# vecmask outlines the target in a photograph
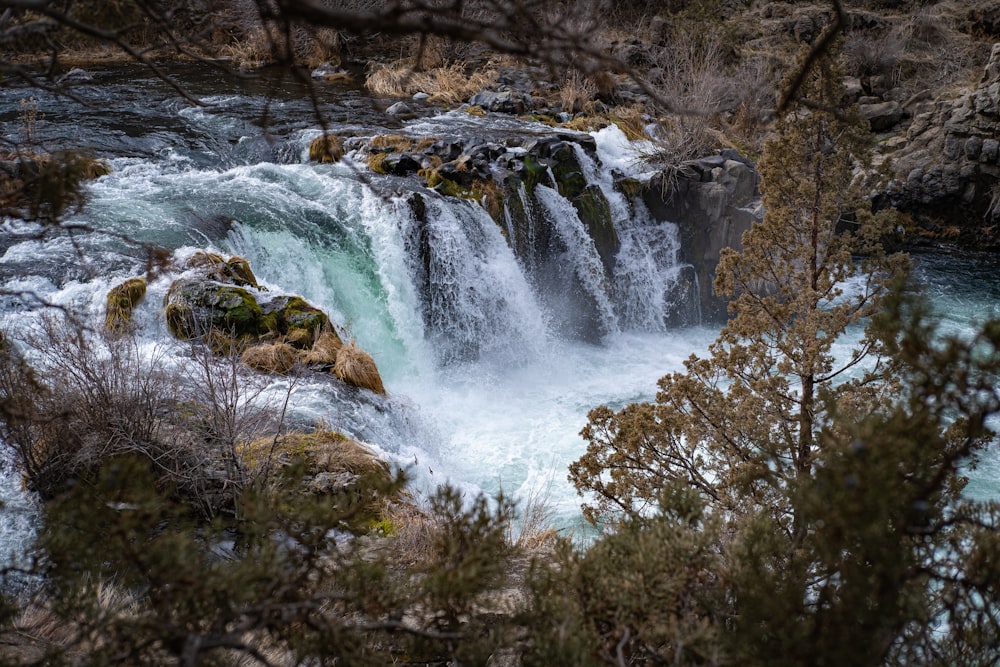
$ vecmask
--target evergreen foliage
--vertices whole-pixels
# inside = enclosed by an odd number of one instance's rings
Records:
[[[876,243],[885,223],[866,211],[851,170],[865,158],[866,133],[851,112],[837,111],[840,76],[824,58],[803,83],[804,100],[779,121],[761,166],[766,217],[745,235],[743,252],[727,251],[718,268],[716,291],[731,297],[731,318],[705,359],[689,358],[685,371],[661,378],[656,402],[593,410],[584,431],[588,452],[571,466],[570,479],[589,498],[584,514],[610,531],[588,550],[540,580],[543,591],[554,575],[574,594],[556,610],[536,605],[549,621],[538,637],[571,623],[590,636],[598,664],[873,665],[886,664],[988,664],[997,658],[1000,614],[994,590],[981,570],[996,568],[998,506],[963,497],[964,471],[993,437],[985,419],[1000,408],[994,383],[1000,364],[996,323],[988,323],[974,341],[940,338],[917,301],[905,291],[906,261],[884,254]],[[845,337],[865,326],[849,355],[840,351]],[[567,655],[580,650],[568,642]]]

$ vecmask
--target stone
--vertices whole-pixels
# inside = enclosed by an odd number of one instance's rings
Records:
[[[872,132],[880,132],[892,129],[895,126],[902,120],[905,112],[899,103],[895,101],[888,101],[875,104],[860,104],[860,115],[869,122]]]
[[[512,114],[522,114],[527,109],[532,107],[530,96],[518,91],[508,89],[497,91],[487,89],[479,92],[472,96],[468,102],[471,106],[478,106],[487,111]]]
[[[391,152],[385,155],[381,163],[381,170],[385,173],[400,176],[405,176],[416,173],[421,167],[421,163],[413,156],[408,153]]]
[[[979,157],[981,162],[994,163],[998,161],[998,157],[1000,157],[1000,142],[995,139],[985,139],[983,141]]]
[[[56,82],[60,84],[73,83],[87,83],[93,81],[93,76],[82,68],[73,68],[58,78]]]
[[[398,117],[411,117],[415,115],[415,109],[405,102],[401,101],[393,104],[386,109],[386,114]]]
[[[966,140],[964,147],[965,156],[970,160],[977,160],[982,148],[983,141],[980,137],[974,136]]]
[[[686,163],[672,172],[662,172],[645,182],[641,193],[642,200],[655,219],[678,224],[681,238],[680,260],[692,265],[691,274],[685,282],[690,285],[698,303],[687,304],[686,308],[693,312],[699,312],[705,321],[724,321],[726,314],[726,301],[715,296],[712,287],[722,247],[742,248],[742,235],[755,221],[763,219],[759,203],[759,175],[749,160],[742,156],[727,154],[720,159],[716,156]]]

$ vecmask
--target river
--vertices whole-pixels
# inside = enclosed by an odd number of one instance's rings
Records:
[[[96,84],[79,87],[76,101],[39,90],[0,90],[0,119],[6,139],[17,142],[21,126],[20,99],[33,99],[40,113],[37,131],[41,145],[86,147],[108,160],[114,171],[90,184],[88,207],[67,219],[99,231],[37,236],[38,228],[5,221],[0,238],[0,326],[21,326],[38,312],[10,293],[30,294],[101,320],[109,287],[144,270],[142,248],[123,242],[117,234],[164,247],[180,258],[202,249],[246,257],[261,283],[273,291],[300,294],[330,314],[377,361],[388,391],[386,400],[355,401],[324,382],[305,380],[293,386],[292,412],[304,422],[320,419],[367,442],[388,459],[406,469],[421,490],[448,480],[469,493],[506,491],[522,499],[538,495],[547,501],[555,526],[582,533],[578,497],[566,478],[567,466],[583,452],[580,434],[589,408],[652,399],[658,377],[681,368],[685,357],[704,352],[718,329],[696,323],[668,328],[663,316],[665,288],[677,275],[675,230],[668,224],[635,226],[617,210],[624,248],[632,248],[625,279],[595,297],[607,330],[597,345],[572,334],[552,308],[559,296],[543,293],[508,247],[500,227],[472,203],[429,197],[431,228],[438,247],[432,267],[436,296],[448,296],[436,319],[421,317],[427,297],[415,284],[411,237],[414,225],[401,180],[375,175],[349,159],[331,166],[307,163],[308,141],[320,133],[309,98],[298,84],[235,77],[193,66],[173,70],[188,92],[206,103],[201,107],[139,68],[118,66],[92,72]],[[504,118],[476,118],[461,111],[438,110],[421,119],[400,124],[380,112],[391,100],[372,99],[354,86],[326,86],[316,99],[332,131],[345,136],[402,130],[414,135],[507,131],[548,132],[546,126]],[[996,258],[937,254],[917,257],[918,272],[949,330],[961,333],[998,310],[1000,295]],[[173,276],[168,272],[154,279],[135,317],[142,344],[170,352],[164,358],[184,359],[186,348],[168,335],[160,304]],[[3,470],[0,540],[14,548],[30,537],[31,502],[20,491],[17,472],[8,463]],[[596,133],[602,167],[594,162],[591,178],[600,183],[608,164],[640,171],[632,149],[618,131]],[[586,276],[596,259],[570,220],[562,220],[568,270]],[[992,453],[971,475],[970,495],[1000,497],[1000,457]],[[543,197],[550,216],[565,208],[554,191]]]

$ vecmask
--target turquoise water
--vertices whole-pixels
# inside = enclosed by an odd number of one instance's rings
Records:
[[[127,128],[106,116],[84,114],[79,124],[92,140],[115,143],[109,158],[115,171],[92,184],[89,207],[74,221],[167,247],[179,260],[199,249],[246,256],[260,281],[272,291],[300,294],[329,313],[345,335],[373,354],[386,383],[388,398],[359,397],[324,381],[302,380],[292,390],[292,413],[305,421],[320,419],[367,442],[410,474],[419,489],[449,480],[471,494],[503,490],[522,498],[540,494],[549,502],[557,526],[580,531],[579,498],[566,479],[567,466],[584,451],[579,432],[591,407],[653,399],[658,377],[681,368],[689,354],[703,354],[718,330],[707,325],[667,329],[662,313],[679,270],[675,230],[671,224],[637,223],[611,193],[606,172],[592,165],[590,179],[607,188],[623,239],[619,280],[610,285],[588,284],[608,333],[598,345],[580,341],[560,327],[552,296],[541,293],[506,244],[500,229],[475,205],[428,195],[428,225],[419,231],[400,182],[374,176],[359,164],[306,165],[307,141],[317,134],[304,107],[288,101],[278,137],[262,143],[257,126],[236,116],[236,110],[260,108],[262,99],[246,93],[217,96],[215,108],[193,108],[163,92],[147,105],[123,106],[136,117]],[[142,249],[103,234],[80,234],[73,245],[65,236],[37,236],[33,229],[7,223],[0,235],[0,281],[7,291],[26,291],[102,322],[105,295],[113,284],[143,271]],[[995,258],[929,255],[918,258],[918,272],[950,331],[965,332],[1000,308],[1000,285]],[[143,346],[166,351],[163,362],[184,365],[188,350],[167,335],[161,302],[175,273],[167,272],[150,283],[147,298],[134,314]],[[598,262],[569,206],[552,190],[541,195],[566,248],[567,269],[586,279]],[[32,508],[11,465],[4,466],[0,491],[7,505],[0,515],[0,541],[15,547],[29,539]],[[970,475],[970,495],[1000,498],[1000,456],[994,449]],[[620,139],[606,133],[598,137],[604,163],[627,170],[636,168]],[[35,316],[16,299],[0,300],[0,325],[21,325]],[[447,114],[411,125],[410,132],[438,132],[456,117]],[[414,252],[417,231],[435,240],[426,262]],[[271,390],[279,397],[288,384],[278,379]],[[16,119],[0,114],[8,134]],[[359,132],[350,115],[337,121]]]

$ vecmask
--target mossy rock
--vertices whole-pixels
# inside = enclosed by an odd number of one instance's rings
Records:
[[[614,181],[614,189],[626,196],[630,203],[636,201],[642,194],[644,186],[640,180],[632,177],[623,177]]]
[[[138,277],[127,280],[111,289],[107,295],[105,326],[110,332],[124,332],[131,324],[131,317],[134,307],[139,304],[146,294],[147,284],[145,278]]]
[[[561,195],[569,199],[579,196],[588,186],[586,178],[582,172],[582,168],[575,152],[569,143],[560,143],[555,146],[551,154],[551,168],[557,189]]]
[[[595,185],[589,185],[577,196],[571,200],[580,218],[592,239],[604,265],[610,273],[613,269],[616,257],[620,248],[620,240],[611,215],[610,205],[601,189]]]
[[[386,501],[398,501],[401,497],[401,482],[392,472],[389,466],[364,445],[338,432],[322,428],[310,433],[295,432],[276,437],[265,437],[250,443],[241,452],[244,464],[251,470],[260,470],[269,465],[279,470],[298,465],[304,465],[306,490],[317,495],[329,497],[333,505],[348,516],[346,528],[357,533],[369,532],[382,516],[382,509]]]
[[[329,318],[323,311],[310,304],[304,299],[298,296],[277,296],[261,302],[262,316],[267,329],[285,337],[286,341],[298,349],[310,349],[322,331],[330,328]]]
[[[254,295],[244,288],[209,280],[180,279],[174,282],[169,289],[165,299],[167,326],[175,337],[185,340],[219,330],[236,338],[259,337],[275,333],[274,328],[270,327]]]

